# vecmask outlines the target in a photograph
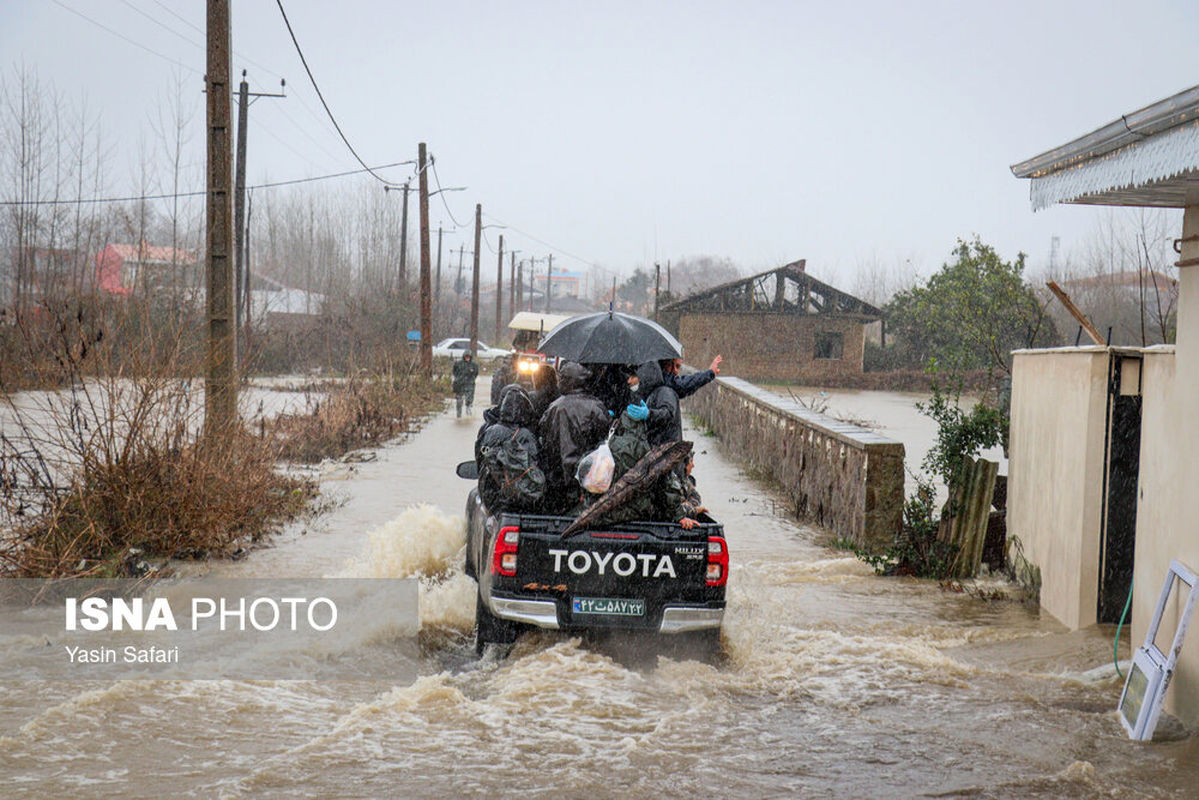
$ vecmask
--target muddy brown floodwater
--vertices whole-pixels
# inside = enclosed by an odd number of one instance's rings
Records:
[[[733,559],[722,657],[710,664],[647,652],[646,641],[590,643],[550,633],[524,635],[506,660],[474,660],[471,637],[474,583],[461,573],[462,511],[468,484],[454,477],[453,464],[469,456],[478,422],[458,419],[443,413],[410,441],[381,448],[378,460],[325,474],[325,491],[340,496],[344,505],[315,524],[296,528],[244,561],[212,568],[216,576],[423,576],[419,653],[398,664],[392,682],[134,681],[81,684],[0,682],[0,795],[7,797],[544,797],[548,798],[671,797],[1194,797],[1199,783],[1199,747],[1175,724],[1149,745],[1128,741],[1113,710],[1121,687],[1111,668],[1111,630],[1070,633],[1026,606],[943,591],[932,581],[877,578],[858,560],[824,546],[825,535],[774,513],[785,506],[720,453],[719,444],[694,430],[700,490],[726,529]],[[30,647],[0,630],[0,649]]]

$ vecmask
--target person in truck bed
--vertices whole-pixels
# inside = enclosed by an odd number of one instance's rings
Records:
[[[676,522],[687,530],[699,523],[690,515],[703,509],[688,504],[689,492],[676,472],[672,471],[659,478],[648,490],[636,494],[633,500],[607,515],[605,521],[609,524],[632,520],[655,520]],[[646,410],[643,404],[629,405],[621,415],[609,444],[615,464],[613,479],[614,483],[651,450],[646,431]]]
[[[537,511],[543,499],[546,486],[545,477],[538,464],[538,445],[536,436],[528,427],[532,420],[532,403],[522,387],[514,386],[506,390],[499,406],[498,419],[483,430],[477,444],[478,481],[479,493],[487,507],[494,512],[503,511]]]
[[[648,361],[639,366],[636,373],[636,378],[639,383],[638,394],[643,398],[649,413],[647,421],[647,437],[651,447],[668,442],[682,441],[682,425],[679,398],[675,390],[665,383],[662,371],[657,361]]]
[[[721,355],[716,355],[708,369],[704,371],[700,371],[684,376],[680,374],[683,359],[666,359],[658,361],[663,373],[664,382],[674,390],[680,400],[685,399],[713,380],[720,372],[720,366],[723,360]]]
[[[603,442],[609,430],[610,418],[601,401],[588,391],[588,383],[592,376],[590,370],[578,363],[564,362],[558,372],[558,385],[562,395],[551,403],[541,418],[538,429],[542,445],[543,466],[548,484],[546,507],[551,514],[575,509],[581,497],[581,489],[575,476],[579,459]]]

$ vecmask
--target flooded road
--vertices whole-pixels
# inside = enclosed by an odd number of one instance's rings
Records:
[[[377,461],[333,466],[324,472],[324,491],[342,504],[323,518],[290,530],[242,562],[205,566],[218,577],[422,576],[420,648],[398,666],[393,682],[137,681],[79,684],[0,682],[0,795],[7,797],[495,797],[598,798],[621,797],[1192,797],[1199,782],[1199,746],[1179,732],[1148,745],[1129,742],[1114,713],[1121,683],[1111,670],[1111,632],[1070,633],[1025,606],[946,592],[927,581],[876,578],[862,562],[821,545],[826,536],[774,513],[787,507],[721,455],[718,443],[694,430],[699,490],[727,533],[733,561],[721,659],[709,664],[647,652],[645,641],[590,643],[551,633],[524,635],[506,661],[473,659],[474,583],[461,572],[462,509],[469,484],[453,476],[453,464],[469,456],[479,420],[475,419],[434,418],[412,440],[379,449]],[[0,633],[0,648],[30,647]]]

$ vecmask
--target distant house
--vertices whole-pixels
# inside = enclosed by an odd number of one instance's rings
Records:
[[[325,295],[290,287],[268,276],[261,274],[254,274],[251,279],[251,317],[254,324],[269,328],[292,328],[304,325],[313,318],[323,313],[326,300]]]
[[[586,296],[587,284],[587,273],[559,269],[555,269],[549,279],[549,283],[551,291],[551,300],[556,302],[560,298],[571,297],[577,299]],[[544,297],[544,292],[547,282],[547,277],[545,273],[532,275],[531,289]]]
[[[120,244],[109,244],[96,255],[96,284],[101,291],[110,295],[127,296],[134,294],[148,294],[167,289],[177,289],[193,287],[197,282],[197,256],[193,252],[175,248],[149,245],[144,240],[140,245]]]
[[[706,365],[713,356],[722,354],[727,372],[750,379],[796,382],[819,381],[863,372],[865,327],[883,316],[880,310],[807,274],[804,259],[769,271],[714,287],[660,308],[661,323],[675,333],[684,347],[685,360],[694,365]]]
[[[1136,270],[1121,270],[1078,278],[1063,279],[1058,282],[1072,300],[1105,335],[1110,327],[1110,344],[1117,346],[1135,346],[1163,343],[1163,331],[1172,332],[1178,301],[1178,280],[1157,270],[1141,269]],[[1078,324],[1060,303],[1053,303],[1049,307],[1059,330],[1073,332]]]

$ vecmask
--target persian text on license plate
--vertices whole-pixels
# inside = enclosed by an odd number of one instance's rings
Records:
[[[574,614],[585,614],[627,616],[643,616],[645,611],[645,601],[641,599],[609,598],[589,598],[575,597],[572,606]]]

